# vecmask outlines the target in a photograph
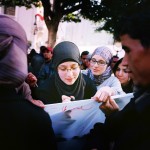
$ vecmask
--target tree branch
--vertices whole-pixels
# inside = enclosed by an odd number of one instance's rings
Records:
[[[82,5],[83,4],[79,4],[79,5],[74,6],[69,9],[69,8],[63,11],[63,15],[65,15],[69,13],[72,13],[76,11],[81,9]]]
[[[53,17],[53,13],[51,9],[51,5],[49,0],[41,0],[42,4],[44,8],[44,17],[45,21],[48,20],[52,19]]]

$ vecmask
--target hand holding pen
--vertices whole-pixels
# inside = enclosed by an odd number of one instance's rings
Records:
[[[27,77],[26,80],[27,84],[28,83],[30,87],[38,87],[37,83],[37,79],[35,75],[30,72],[29,72]]]

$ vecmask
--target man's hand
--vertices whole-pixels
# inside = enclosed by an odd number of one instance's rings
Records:
[[[28,72],[28,75],[26,79],[26,81],[29,85],[31,87],[35,87],[37,84],[37,79],[35,75],[30,72],[29,74]]]
[[[114,112],[119,111],[119,107],[115,101],[115,99],[114,101],[111,97],[107,97],[109,98],[104,102],[102,102],[102,103],[99,107],[105,114],[105,115],[109,116],[110,114]]]

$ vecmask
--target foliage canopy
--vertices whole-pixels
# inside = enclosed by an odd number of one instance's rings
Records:
[[[44,9],[44,17],[47,27],[49,26],[47,25],[54,24],[52,25],[57,27],[53,30],[57,30],[58,22],[63,21],[71,22],[71,21],[75,22],[79,22],[81,21],[81,17],[91,20],[95,22],[104,22],[102,26],[101,24],[97,30],[98,31],[104,30],[114,34],[116,36],[117,34],[119,21],[121,17],[125,14],[126,11],[129,11],[131,14],[134,9],[135,6],[143,7],[146,5],[150,5],[150,4],[149,0],[97,0],[40,0],[1,0],[0,4],[2,5],[11,6],[24,6],[30,9],[33,5],[37,7],[43,5]]]

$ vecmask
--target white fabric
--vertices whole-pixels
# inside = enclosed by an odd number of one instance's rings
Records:
[[[70,139],[75,136],[83,136],[83,135],[88,133],[93,127],[95,123],[100,122],[102,122],[102,124],[105,120],[105,116],[104,114],[99,108],[100,103],[98,103],[95,101],[91,99],[87,99],[89,100],[84,100],[76,101],[65,103],[60,103],[45,105],[45,110],[50,116],[52,120],[53,128],[56,136],[60,136],[66,138],[66,139]],[[112,97],[118,104],[121,110],[127,103],[128,103],[131,97],[133,97],[133,93],[128,93],[130,94],[126,94],[113,96]]]

